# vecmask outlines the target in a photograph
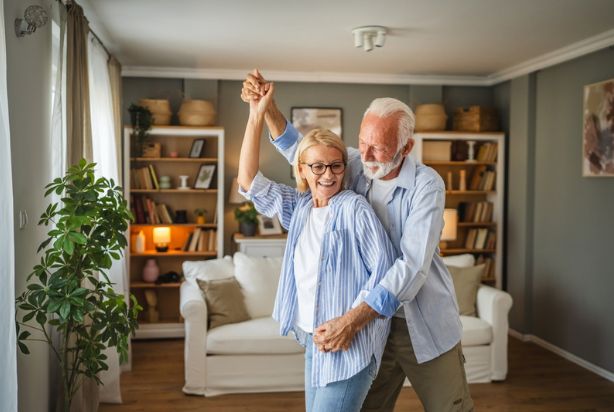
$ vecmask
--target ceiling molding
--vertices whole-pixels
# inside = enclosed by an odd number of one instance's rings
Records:
[[[488,77],[490,85],[492,85],[518,77],[525,75],[532,72],[556,65],[610,46],[614,45],[614,29],[612,29],[587,39],[577,42],[554,51],[503,70],[492,74]]]
[[[302,72],[264,70],[269,80],[275,81],[372,84],[425,85],[490,86],[552,66],[610,46],[614,45],[614,29],[570,45],[495,73],[486,76],[400,75],[369,73]],[[146,77],[169,78],[198,79],[244,80],[250,69],[241,70],[229,69],[200,69],[138,66],[124,66],[122,70],[122,77]]]
[[[430,75],[401,75],[366,73],[307,72],[277,71],[263,69],[268,80],[275,81],[302,82],[344,83],[375,84],[454,85],[488,86],[489,78],[481,76],[452,76]],[[179,68],[134,66],[123,66],[122,71],[122,77],[148,77],[171,78],[202,79],[244,80],[250,69],[241,70],[227,69],[201,69]]]

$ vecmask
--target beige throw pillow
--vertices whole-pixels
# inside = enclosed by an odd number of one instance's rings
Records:
[[[196,279],[199,286],[204,293],[209,317],[209,328],[212,329],[227,324],[241,322],[250,319],[244,302],[244,298],[239,284],[235,278],[228,279],[204,281],[200,279]]]
[[[460,315],[471,316],[476,316],[476,305],[477,293],[484,270],[485,264],[475,266],[460,268],[462,267],[447,266],[452,276],[454,286],[459,307],[459,311]]]

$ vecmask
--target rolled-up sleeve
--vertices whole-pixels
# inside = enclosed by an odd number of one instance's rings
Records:
[[[286,127],[284,131],[280,136],[273,140],[271,136],[269,135],[270,140],[276,149],[286,158],[288,162],[292,164],[294,159],[295,153],[302,136],[298,131],[291,123],[286,120]]]

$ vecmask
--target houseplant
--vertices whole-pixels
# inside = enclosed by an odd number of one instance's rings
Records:
[[[234,212],[236,220],[239,222],[239,232],[246,236],[254,236],[256,233],[258,220],[257,219],[258,213],[255,208],[252,202],[245,202],[244,204],[237,208]]]
[[[133,129],[133,132],[131,142],[131,154],[136,157],[141,155],[143,145],[147,142],[149,135],[148,131],[151,129],[154,120],[151,112],[147,107],[131,104],[128,109],[130,113],[131,124]]]
[[[105,271],[111,267],[113,260],[118,260],[127,244],[125,235],[131,215],[121,189],[112,179],[96,178],[94,174],[95,164],[81,160],[79,164],[71,166],[63,178],[57,178],[46,186],[45,197],[53,193],[61,196],[61,202],[49,204],[39,221],[39,225],[51,226],[47,239],[42,242],[38,249],[44,254],[27,279],[28,283],[26,291],[15,300],[22,315],[21,321],[17,321],[18,346],[23,353],[29,354],[27,341],[42,341],[49,345],[61,368],[63,392],[63,409],[68,412],[73,396],[86,376],[101,384],[97,374],[103,370],[107,370],[106,357],[102,352],[108,347],[116,347],[122,363],[127,360],[128,338],[136,329],[138,312],[142,310],[134,297],[130,295],[130,305],[124,299],[124,295],[115,293]],[[59,339],[53,339],[54,332]]]
[[[205,224],[205,216],[207,213],[207,211],[203,208],[198,208],[194,210],[196,224]]]

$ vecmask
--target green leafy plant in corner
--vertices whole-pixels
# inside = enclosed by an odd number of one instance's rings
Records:
[[[252,202],[246,202],[238,208],[236,208],[234,212],[236,220],[242,223],[256,223],[258,222],[257,218],[258,214]]]
[[[134,104],[131,104],[128,109],[130,114],[132,129],[133,127],[133,136],[137,138],[133,140],[134,146],[131,151],[140,152],[142,145],[148,141],[149,137],[149,131],[153,124],[153,116],[150,110],[146,107]]]
[[[138,313],[142,310],[134,296],[130,295],[130,304],[126,302],[123,295],[115,292],[105,271],[111,267],[113,260],[118,260],[127,244],[125,233],[132,217],[121,189],[113,180],[95,177],[95,164],[81,160],[79,164],[72,166],[63,178],[57,178],[46,186],[46,197],[53,193],[61,196],[61,202],[50,204],[40,218],[39,225],[51,226],[47,237],[38,248],[44,255],[28,277],[27,290],[15,300],[22,318],[17,324],[19,349],[25,354],[29,353],[27,342],[40,341],[47,343],[58,360],[61,368],[64,400],[63,409],[68,412],[74,395],[85,377],[93,378],[97,383],[102,384],[97,374],[108,368],[103,350],[115,346],[123,363],[127,360],[129,336],[136,330]],[[58,346],[54,345],[52,330],[60,337]]]

